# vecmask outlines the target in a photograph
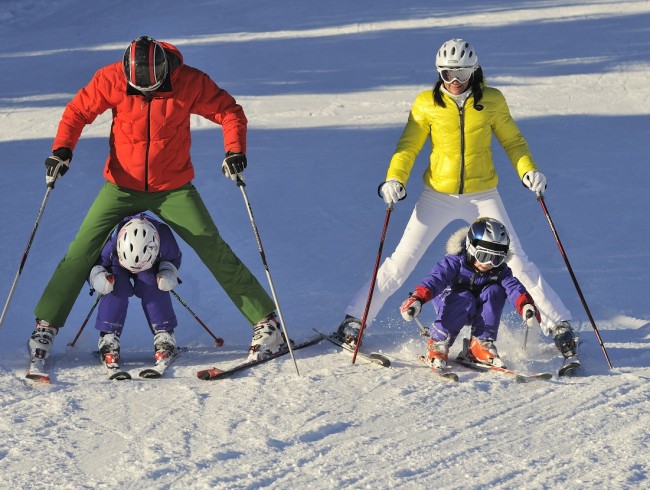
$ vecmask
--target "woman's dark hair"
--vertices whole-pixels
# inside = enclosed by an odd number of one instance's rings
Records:
[[[482,98],[482,90],[484,79],[482,68],[479,66],[473,74],[471,80],[471,89],[474,97],[474,106],[475,108]],[[434,100],[435,105],[446,107],[441,92],[441,87],[443,83],[442,79],[439,74],[439,78],[433,90]]]

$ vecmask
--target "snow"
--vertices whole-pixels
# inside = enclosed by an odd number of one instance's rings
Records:
[[[71,168],[52,193],[0,333],[0,471],[6,488],[273,489],[406,488],[641,488],[649,486],[650,314],[648,308],[647,193],[650,96],[650,1],[532,0],[519,2],[464,0],[452,2],[368,0],[315,2],[206,0],[187,3],[165,0],[144,5],[124,1],[4,0],[0,5],[0,129],[2,233],[0,237],[0,298],[7,298],[45,191],[43,166],[64,105],[100,66],[119,59],[129,41],[143,33],[178,44],[188,64],[203,69],[240,101],[250,118],[247,190],[289,333],[297,341],[311,336],[314,328],[330,331],[342,320],[344,306],[372,273],[386,208],[375,194],[416,94],[433,84],[434,51],[449,37],[464,37],[473,42],[490,83],[502,90],[550,185],[545,200],[615,369],[609,368],[538,201],[519,184],[503,152],[495,146],[501,193],[527,252],[572,311],[581,334],[584,376],[520,385],[501,375],[460,372],[460,384],[438,382],[417,360],[425,345],[414,324],[403,322],[396,308],[444,251],[445,238],[461,225],[452,223],[436,241],[402,289],[392,297],[364,338],[364,349],[385,353],[394,364],[388,369],[360,362],[326,342],[295,352],[299,374],[289,356],[226,380],[205,383],[194,373],[210,366],[229,367],[242,360],[251,337],[250,327],[186,244],[178,294],[226,345],[219,348],[184,307],[176,301],[179,343],[189,347],[163,380],[108,382],[92,355],[97,339],[92,319],[74,347],[68,347],[95,300],[83,291],[56,341],[52,357],[53,384],[39,389],[25,384],[25,344],[32,329],[34,305],[100,187],[110,121],[105,115],[84,131]],[[197,185],[225,239],[264,284],[268,283],[241,194],[218,170],[223,151],[220,131],[197,119],[192,141]],[[523,352],[524,328],[514,312],[507,310],[497,345],[511,368],[534,371],[556,370],[562,362],[549,339],[533,331]],[[132,302],[123,339],[123,365],[134,374],[152,360],[151,336],[138,303]],[[409,198],[393,212],[384,249],[389,254],[396,244],[422,185],[420,178],[428,155],[422,152],[408,186]],[[422,319],[430,322],[434,313],[425,306]]]

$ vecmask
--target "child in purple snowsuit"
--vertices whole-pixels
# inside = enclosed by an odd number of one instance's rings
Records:
[[[103,248],[99,258],[89,277],[89,284],[101,295],[95,327],[100,333],[99,347],[103,360],[108,364],[116,364],[119,360],[119,338],[122,332],[127,314],[129,298],[133,296],[140,298],[143,310],[150,328],[154,334],[154,344],[156,361],[169,355],[175,348],[174,328],[178,325],[171,299],[170,292],[178,283],[177,271],[180,266],[182,254],[170,227],[143,213],[138,215],[124,218],[118,225]]]
[[[432,299],[438,315],[430,327],[427,357],[430,364],[439,369],[445,369],[449,349],[464,326],[471,325],[471,337],[468,352],[464,352],[471,360],[503,367],[503,363],[494,345],[506,299],[527,320],[532,313],[539,322],[540,316],[532,298],[518,279],[514,277],[506,262],[509,245],[509,236],[503,224],[493,218],[479,218],[468,229],[464,228],[451,236],[447,244],[447,254],[417,286],[414,293],[401,305],[400,311],[405,320],[411,321],[419,314],[422,305]]]

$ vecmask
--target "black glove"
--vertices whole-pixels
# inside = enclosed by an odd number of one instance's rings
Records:
[[[72,156],[72,151],[66,147],[62,147],[53,151],[53,154],[45,160],[46,174],[46,183],[48,187],[54,187],[55,180],[67,172]]]
[[[228,152],[222,164],[222,171],[225,176],[236,182],[240,175],[247,166],[247,161],[246,157],[244,153],[236,152]]]

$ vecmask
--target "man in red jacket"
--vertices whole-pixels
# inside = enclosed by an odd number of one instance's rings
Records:
[[[37,323],[29,343],[31,356],[44,359],[48,355],[58,328],[63,326],[77,297],[107,238],[122,217],[149,210],[159,216],[195,251],[255,330],[249,353],[250,358],[259,358],[279,350],[286,343],[274,314],[275,304],[258,281],[222,239],[192,180],[194,175],[190,154],[190,114],[197,114],[221,126],[226,156],[222,164],[223,175],[236,181],[246,167],[246,140],[247,120],[242,108],[229,93],[219,87],[207,74],[185,64],[176,46],[141,36],[129,44],[122,61],[101,68],[65,108],[53,145],[53,153],[45,162],[47,183],[51,184],[67,172],[76,145],[84,128],[107,110],[112,110],[110,148],[103,174],[106,180],[63,259],[59,264],[35,309]]]

